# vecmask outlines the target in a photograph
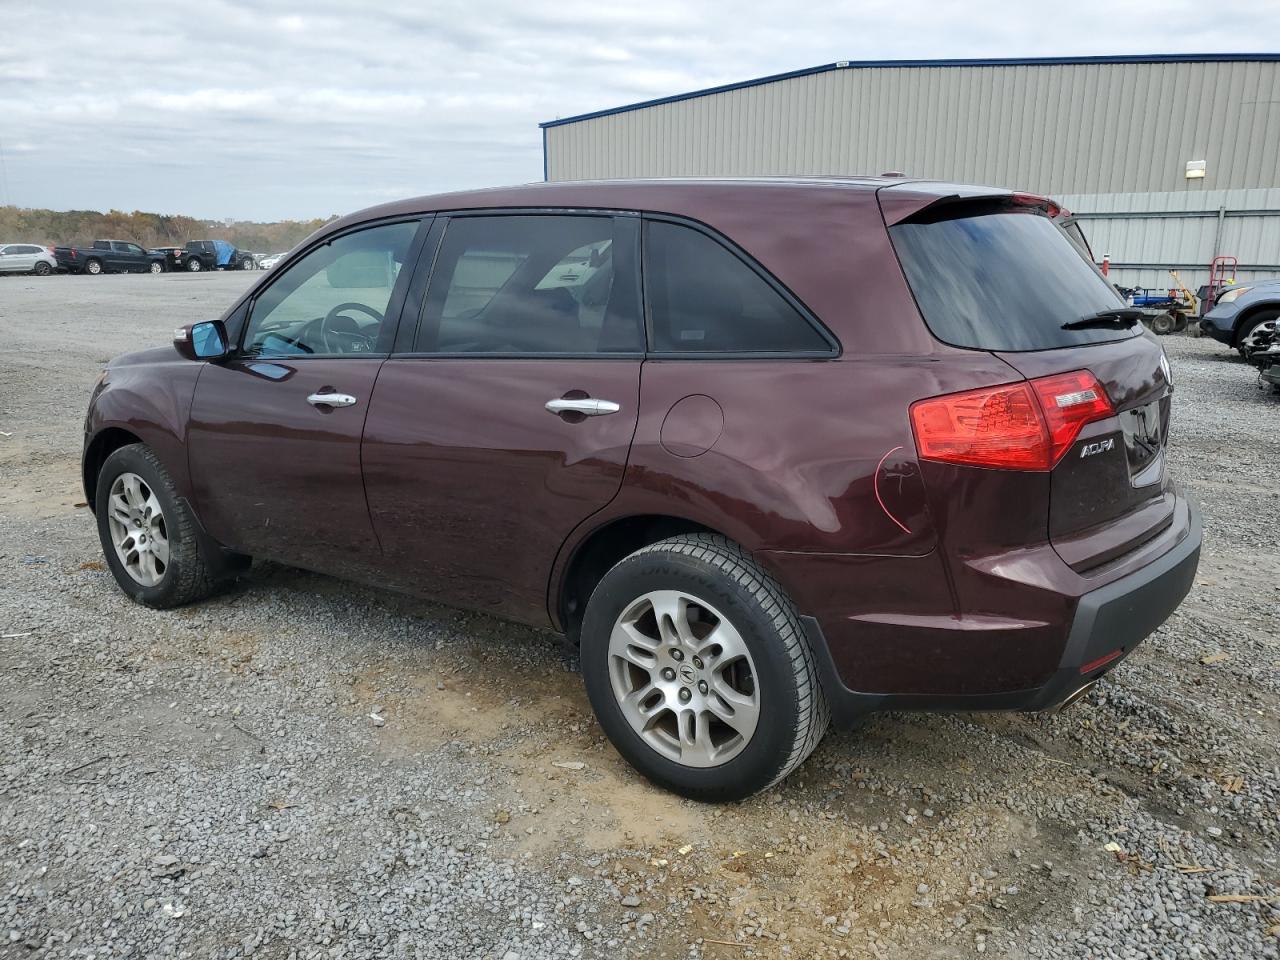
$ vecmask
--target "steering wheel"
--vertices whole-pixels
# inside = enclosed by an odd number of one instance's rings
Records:
[[[368,352],[375,345],[376,333],[384,319],[384,315],[366,304],[354,302],[344,302],[333,307],[320,322],[319,335],[325,351],[329,353]],[[350,309],[365,313],[376,321],[373,337],[359,330],[338,330],[333,328],[334,321]]]

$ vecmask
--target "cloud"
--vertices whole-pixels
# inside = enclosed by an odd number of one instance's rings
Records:
[[[540,121],[841,59],[1255,50],[1280,33],[1280,12],[1270,0],[1226,0],[1210,7],[1187,0],[1118,4],[1084,0],[1069,7],[1044,1],[940,6],[921,0],[793,5],[708,0],[696,5],[658,0],[629,4],[574,0],[534,5],[521,0],[439,0],[430,4],[336,0],[268,4],[255,0],[207,0],[171,17],[153,8],[114,9],[92,4],[45,10],[40,17],[7,17],[0,38],[0,159],[5,162],[0,201],[33,206],[143,209],[237,218],[307,217],[351,210],[391,197],[539,179],[542,171]]]

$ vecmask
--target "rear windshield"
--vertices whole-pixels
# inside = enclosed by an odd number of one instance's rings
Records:
[[[1050,218],[1038,212],[985,205],[956,205],[889,228],[899,258],[926,323],[937,338],[954,346],[999,351],[1031,351],[1126,339],[1141,333],[1141,325],[1063,329],[1065,324],[1126,305],[1114,289]]]

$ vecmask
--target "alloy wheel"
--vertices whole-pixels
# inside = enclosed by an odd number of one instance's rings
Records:
[[[725,763],[739,754],[750,742],[758,722],[760,706],[755,667],[745,641],[731,622],[706,601],[684,591],[663,590],[647,593],[630,604],[616,620],[609,640],[609,675],[612,691],[625,719],[648,746],[674,762],[691,767],[711,767]]]
[[[119,474],[112,484],[108,498],[108,523],[112,540],[118,559],[133,580],[145,587],[155,587],[163,578],[169,566],[169,543],[164,515],[155,493],[143,478],[133,472]]]

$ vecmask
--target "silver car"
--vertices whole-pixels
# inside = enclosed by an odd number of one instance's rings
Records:
[[[1280,318],[1280,278],[1254,281],[1247,281],[1224,288],[1218,293],[1213,308],[1201,319],[1201,331],[1215,339],[1244,353],[1241,342],[1262,324]]]
[[[0,273],[33,273],[39,276],[47,276],[56,270],[57,264],[50,248],[34,244],[18,243],[0,244]]]

